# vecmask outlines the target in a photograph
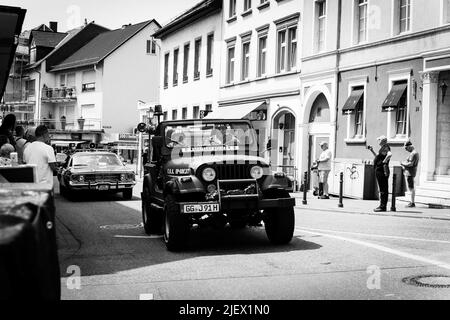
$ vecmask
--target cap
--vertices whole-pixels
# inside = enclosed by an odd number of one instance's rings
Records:
[[[405,141],[404,147],[412,146],[413,145],[411,141],[407,141],[406,143]]]
[[[323,140],[320,144],[320,148],[321,147],[325,145],[329,146],[328,145],[328,142],[324,141]]]
[[[388,140],[386,136],[383,135],[379,137],[378,136],[377,141],[383,142],[381,141],[386,141],[387,143],[387,139]]]

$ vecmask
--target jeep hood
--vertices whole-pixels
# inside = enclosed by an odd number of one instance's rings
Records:
[[[256,164],[260,163],[264,166],[269,166],[269,162],[263,158],[255,156],[245,155],[214,155],[202,156],[198,156],[188,157],[182,157],[175,159],[170,160],[167,164],[167,168],[190,168],[196,171],[200,166],[204,165],[223,164],[227,163],[231,164],[235,161],[242,163],[246,162],[252,164],[252,163]]]

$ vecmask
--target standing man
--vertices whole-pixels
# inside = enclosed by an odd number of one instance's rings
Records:
[[[376,177],[379,188],[380,194],[380,206],[373,211],[376,212],[386,212],[389,195],[389,185],[388,181],[390,174],[389,164],[392,156],[391,150],[388,144],[388,140],[386,136],[381,136],[376,139],[379,143],[380,149],[377,155],[371,145],[367,147],[372,153],[375,156],[374,163]]]
[[[415,184],[414,180],[416,176],[418,166],[420,159],[419,153],[415,149],[411,141],[407,141],[404,146],[406,151],[410,153],[407,159],[401,163],[403,169],[407,184],[408,190],[411,194],[411,202],[405,207],[410,208],[415,208]]]
[[[321,142],[320,146],[323,152],[321,154],[318,160],[316,161],[318,165],[319,177],[319,191],[320,199],[329,199],[329,191],[328,180],[329,174],[331,170],[331,166],[332,154],[330,150],[327,142]]]
[[[50,145],[50,139],[49,132],[46,126],[42,125],[36,128],[35,133],[36,140],[27,147],[24,151],[24,162],[27,164],[37,165],[37,175],[38,183],[45,184],[53,190],[54,173],[57,169],[56,157],[53,149]]]
[[[24,137],[25,133],[25,131],[23,127],[21,126],[17,126],[15,129],[16,135],[15,139],[16,145],[16,150],[18,154],[19,162],[21,165],[23,162],[23,156],[24,150],[29,143]]]

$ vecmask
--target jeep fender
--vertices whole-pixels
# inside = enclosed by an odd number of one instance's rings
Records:
[[[291,188],[292,188],[292,182],[286,177],[276,177],[272,175],[268,175],[265,179],[260,189],[264,192],[270,190],[277,189],[281,189],[285,190]]]
[[[179,194],[200,193],[204,193],[206,192],[202,182],[195,176],[186,176],[184,177],[174,177],[169,181],[165,184],[164,193],[165,195],[170,194]],[[191,179],[185,179],[189,177]]]

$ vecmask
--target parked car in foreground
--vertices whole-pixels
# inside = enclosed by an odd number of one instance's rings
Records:
[[[115,153],[104,151],[85,151],[81,152],[77,152],[69,156],[66,162],[62,167],[58,175],[60,186],[60,193],[64,196],[69,196],[75,192],[86,191],[94,191],[101,192],[118,193],[122,192],[124,199],[128,200],[132,199],[133,188],[136,184],[134,171],[126,168],[121,160]]]

